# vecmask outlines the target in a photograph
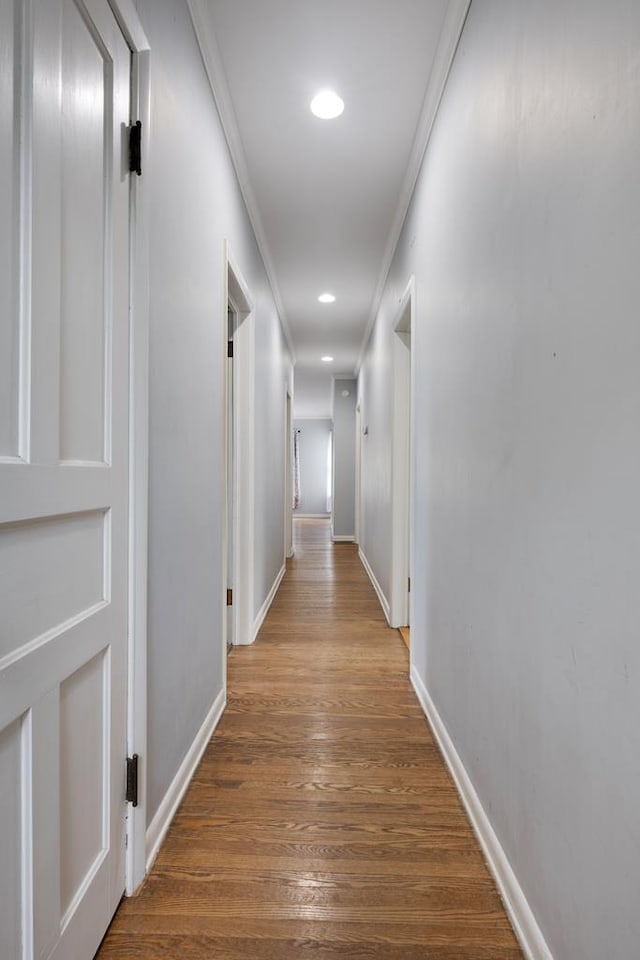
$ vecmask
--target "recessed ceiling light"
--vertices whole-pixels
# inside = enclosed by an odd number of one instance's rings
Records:
[[[344,101],[332,91],[328,90],[323,90],[318,93],[312,101],[310,107],[313,114],[317,117],[323,119],[332,119],[341,115],[344,110]]]
[[[326,355],[328,356],[324,356],[321,358],[323,362],[330,363],[328,362],[333,362],[334,357]]]
[[[318,301],[325,304],[331,303],[335,302],[336,298],[333,294],[327,292],[322,294],[318,297]]]

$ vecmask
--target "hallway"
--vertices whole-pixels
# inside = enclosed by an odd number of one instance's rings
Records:
[[[295,555],[254,646],[234,649],[229,659],[228,706],[140,895],[123,902],[95,960],[298,960],[326,958],[353,960],[514,960],[522,956],[479,849],[407,677],[407,652],[398,632],[389,629],[353,544],[331,544],[328,521],[296,520],[294,527]]]

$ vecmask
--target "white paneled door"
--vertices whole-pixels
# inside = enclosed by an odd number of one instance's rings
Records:
[[[125,800],[124,791],[128,587],[129,199],[127,140],[130,106],[130,52],[106,0],[1,0],[0,9],[0,956],[4,960],[91,960],[124,889]]]

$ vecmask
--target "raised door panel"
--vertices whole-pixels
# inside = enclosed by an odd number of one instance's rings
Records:
[[[84,20],[81,11],[72,0],[63,2],[62,52],[61,169],[61,351],[60,459],[64,461],[105,461],[105,365],[108,345],[108,302],[105,297],[105,283],[109,250],[106,215],[108,209],[112,128],[110,122],[113,73],[100,37]]]
[[[22,722],[16,721],[0,732],[0,863],[2,867],[0,871],[0,958],[22,957],[22,911],[21,894],[24,877],[22,857],[22,844],[23,824],[21,810],[23,803],[22,770],[23,759],[22,754]]]
[[[108,796],[107,769],[105,762],[109,739],[109,714],[107,698],[109,689],[110,667],[108,653],[102,652],[64,680],[60,687],[60,826],[61,833],[60,890],[63,924],[72,911],[87,882],[100,866],[109,850],[109,837],[105,830],[107,821],[105,801]]]
[[[109,547],[109,518],[102,510],[68,516],[55,517],[0,526],[0,605],[3,614],[0,629],[0,659],[19,656],[28,645],[42,643],[50,631],[61,630],[72,621],[78,621],[90,615],[107,602],[105,558]]]

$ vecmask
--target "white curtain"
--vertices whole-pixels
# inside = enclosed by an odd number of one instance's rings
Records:
[[[294,430],[293,447],[293,499],[292,506],[294,510],[298,508],[300,504],[301,495],[300,484],[300,460],[299,437],[299,430]]]

